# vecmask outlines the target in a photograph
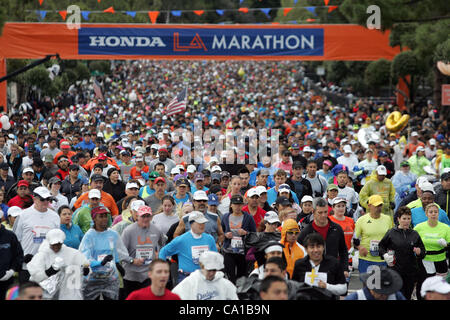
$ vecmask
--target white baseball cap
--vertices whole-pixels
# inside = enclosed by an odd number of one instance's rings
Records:
[[[34,189],[33,192],[34,193],[38,195],[42,198],[45,199],[52,198],[52,195],[49,190],[45,187],[38,187]]]
[[[435,191],[433,185],[429,182],[424,182],[420,187],[420,188],[422,191],[423,192],[433,192],[431,193],[435,194]]]
[[[215,171],[220,172],[222,171],[222,170],[220,166],[216,165],[212,167],[211,172],[217,172]]]
[[[8,212],[7,212],[9,216],[13,217],[17,217],[18,216],[22,213],[23,209],[17,206],[11,206],[10,208],[9,206]]]
[[[411,137],[419,136],[418,135],[418,133],[414,131],[414,132],[411,133]]]
[[[255,189],[258,195],[261,196],[261,194],[266,193],[267,193],[267,189],[263,186],[257,186]]]
[[[448,294],[450,291],[450,284],[446,281],[444,277],[440,276],[434,276],[426,279],[423,283],[421,288],[421,292],[422,297],[425,297],[426,293],[430,291],[432,292],[436,292],[442,294]]]
[[[66,236],[64,232],[60,229],[53,229],[49,231],[48,231],[46,235],[46,239],[50,245],[59,244],[60,242],[60,244],[64,243]]]
[[[206,200],[207,202],[208,198],[208,197],[205,191],[201,190],[196,190],[198,191],[194,192],[193,196],[193,200]]]
[[[142,200],[136,200],[131,203],[130,209],[137,212],[139,208],[146,205],[144,201]]]
[[[126,184],[126,189],[136,188],[139,189],[139,187],[137,183],[133,182],[130,182]]]
[[[247,198],[250,198],[256,195],[259,196],[260,196],[256,188],[257,187],[253,188],[252,188],[247,191]]]
[[[180,169],[177,167],[179,166],[172,168],[170,173],[171,175],[176,174],[180,174]]]
[[[333,203],[332,204],[333,206],[339,203],[344,202],[346,203],[348,201],[344,198],[340,197],[337,197],[333,199]]]
[[[313,198],[311,196],[307,195],[306,195],[302,197],[301,202],[301,203],[308,202],[313,202]]]
[[[271,224],[276,222],[281,223],[279,219],[279,217],[277,213],[273,211],[269,211],[265,213],[264,220]]]
[[[432,145],[436,145],[436,140],[433,138],[429,140],[429,144]]]
[[[379,166],[378,166],[376,170],[379,175],[387,175],[387,170],[385,166],[381,165]]]
[[[352,153],[352,150],[350,145],[345,145],[343,149],[344,151],[344,153]]]
[[[203,265],[205,270],[220,270],[224,268],[224,259],[223,255],[217,252],[213,251],[205,251],[204,253],[203,251],[199,258],[199,262]]]
[[[193,165],[189,165],[187,168],[187,173],[192,173],[196,172],[196,167]]]
[[[24,174],[25,173],[29,172],[34,173],[34,170],[30,167],[28,167],[24,169],[22,173]]]
[[[267,253],[265,254],[272,252],[283,252],[283,245],[281,244],[275,244],[271,245],[264,249],[264,253]]]
[[[91,189],[88,194],[88,198],[90,199],[95,198],[101,199],[101,194],[100,190],[96,189]]]
[[[208,220],[204,215],[202,212],[198,211],[192,211],[189,215],[189,222],[193,222],[192,221],[202,224],[208,222]]]

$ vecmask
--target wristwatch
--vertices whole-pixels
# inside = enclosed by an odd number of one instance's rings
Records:
[[[134,263],[134,259],[132,257],[129,261],[130,264],[133,264]]]

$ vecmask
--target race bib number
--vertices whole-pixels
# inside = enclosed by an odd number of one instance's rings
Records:
[[[144,259],[144,264],[146,264],[146,265],[151,263],[153,256],[153,250],[154,252],[153,246],[137,246],[136,251],[136,258],[139,259]]]
[[[33,243],[37,243],[40,244],[45,238],[47,233],[50,229],[49,227],[45,226],[35,226],[32,232],[33,232]]]
[[[233,237],[231,240],[231,247],[234,251],[238,251],[243,250],[244,246],[243,247],[243,242],[241,237]]]
[[[102,254],[97,256],[97,261],[102,262],[100,261],[104,261],[102,260],[108,255],[106,254]]]
[[[379,240],[371,240],[370,243],[370,254],[373,256],[379,256]]]
[[[304,282],[309,285],[318,287],[319,282],[322,281],[326,283],[327,281],[327,273],[321,272],[317,272],[317,274],[314,268],[311,272],[309,272],[305,273],[305,277]]]
[[[208,245],[204,245],[202,246],[195,246],[191,247],[192,259],[194,264],[198,265],[199,263],[199,259],[200,255],[204,252],[209,251],[209,247]]]

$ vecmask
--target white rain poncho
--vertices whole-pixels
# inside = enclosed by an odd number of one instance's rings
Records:
[[[60,251],[56,254],[51,248],[46,238],[39,248],[38,252],[27,265],[28,270],[30,274],[30,280],[38,282],[44,290],[44,298],[56,300],[83,300],[82,289],[83,272],[82,270],[84,265],[88,265],[89,263],[85,256],[79,251],[63,244]],[[60,269],[55,275],[48,277],[45,271],[51,267],[57,257],[63,259],[65,266]]]

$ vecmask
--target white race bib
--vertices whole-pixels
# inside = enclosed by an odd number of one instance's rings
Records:
[[[234,250],[238,250],[243,249],[243,242],[241,237],[233,237],[231,240],[231,248]]]
[[[370,243],[370,254],[373,256],[379,256],[379,248],[378,248],[380,240],[371,240]]]
[[[146,265],[151,263],[153,256],[153,250],[154,252],[153,246],[139,245],[136,248],[136,258],[139,259],[144,259],[144,264],[146,264]]]
[[[206,251],[209,251],[209,246],[207,245],[202,245],[198,246],[192,246],[191,249],[193,263],[198,265],[199,263],[199,258],[202,253]]]
[[[103,260],[107,255],[108,254],[102,254],[97,256],[97,261],[102,262]]]
[[[316,286],[317,287],[320,281],[327,282],[327,273],[321,272],[315,272],[315,269],[313,269],[312,272],[309,272],[305,273],[305,277],[304,282],[312,286]]]

